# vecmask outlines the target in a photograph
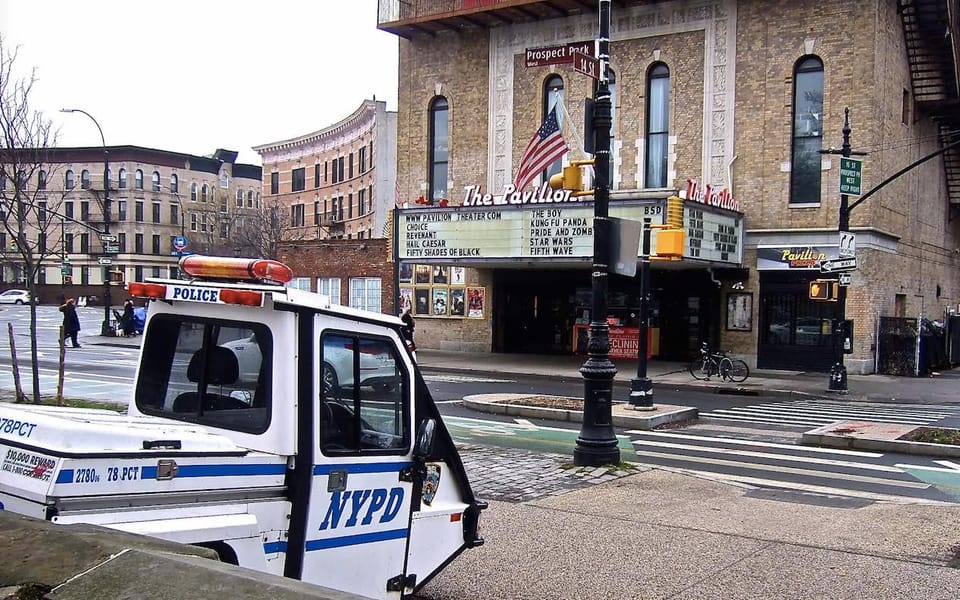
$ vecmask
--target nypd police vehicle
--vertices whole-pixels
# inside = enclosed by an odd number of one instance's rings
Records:
[[[484,543],[478,532],[479,514],[486,504],[474,497],[460,457],[401,334],[402,321],[394,317],[332,305],[321,295],[282,286],[293,277],[290,269],[278,261],[194,256],[181,259],[181,268],[192,280],[149,280],[127,284],[129,294],[149,301],[133,396],[126,415],[97,410],[0,403],[0,501],[3,509],[58,523],[86,523],[214,549],[223,561],[372,598],[402,598],[413,593],[462,551]]]

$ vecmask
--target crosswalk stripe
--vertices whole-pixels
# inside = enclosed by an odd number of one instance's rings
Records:
[[[787,405],[761,405],[765,408],[776,408],[788,411],[803,412],[812,412],[831,414],[836,414],[855,415],[859,414],[868,415],[883,415],[888,416],[909,415],[917,417],[942,418],[951,414],[950,411],[938,411],[920,410],[909,408],[898,409],[886,408],[869,409],[867,408],[850,408],[838,407],[831,405],[804,405],[791,404]]]
[[[628,430],[627,434],[641,434],[645,436],[662,437],[677,439],[727,443],[739,445],[800,450],[807,452],[844,455],[876,458],[884,455],[881,453],[820,447],[804,446],[792,444],[786,444],[724,437],[692,435],[659,431],[635,430]]]
[[[782,461],[855,468],[865,470],[903,474],[902,470],[896,467],[864,463],[781,454],[704,446],[678,444],[666,442],[641,440],[631,440],[635,446],[650,446],[658,448],[669,448],[679,450],[689,450],[699,452],[778,460]],[[696,461],[711,462],[716,460],[686,455],[669,455],[676,459],[688,459]],[[735,464],[741,467],[753,467],[755,463],[736,463],[728,461],[720,461],[724,463]],[[791,467],[770,467],[782,469],[791,469]],[[643,451],[637,450],[638,455]]]
[[[772,424],[789,425],[801,427],[808,427],[812,425],[821,425],[830,423],[835,421],[820,422],[800,421],[789,419],[766,418],[748,415],[731,414],[727,415],[712,413],[701,413],[697,416],[702,419],[712,419],[742,422],[748,422]]]
[[[746,476],[708,473],[711,477],[734,482],[761,487],[776,488],[824,495],[852,497],[882,502],[902,504],[907,503],[940,506],[956,506],[952,503],[940,501],[854,490],[840,489],[830,487],[807,484],[797,484],[775,480],[757,478]]]

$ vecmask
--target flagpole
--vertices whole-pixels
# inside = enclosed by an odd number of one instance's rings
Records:
[[[620,463],[620,454],[612,424],[613,379],[617,371],[609,356],[609,326],[607,322],[607,304],[609,249],[611,222],[608,217],[612,111],[608,75],[609,58],[610,0],[599,0],[599,33],[597,42],[600,67],[600,77],[594,93],[595,104],[594,125],[595,134],[593,250],[591,317],[587,347],[587,359],[580,369],[584,382],[584,407],[582,424],[574,452],[574,464],[581,466],[597,466]]]

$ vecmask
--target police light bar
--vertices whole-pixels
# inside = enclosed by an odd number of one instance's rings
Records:
[[[284,264],[275,260],[219,257],[195,255],[189,255],[182,258],[179,263],[180,269],[189,275],[196,278],[226,279],[252,281],[265,281],[284,284],[292,280],[293,276],[292,270]]]

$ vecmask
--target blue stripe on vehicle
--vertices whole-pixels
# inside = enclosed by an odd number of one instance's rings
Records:
[[[263,544],[265,554],[278,553],[282,552],[285,553],[287,549],[287,541],[277,541],[275,542],[268,542]]]
[[[333,471],[346,471],[349,473],[372,473],[395,472],[411,466],[411,462],[394,462],[392,463],[364,463],[315,465],[313,469],[313,475],[328,475]]]
[[[74,469],[64,469],[59,472],[56,482],[58,484],[69,483],[73,482],[74,473]]]
[[[283,475],[286,471],[286,466],[282,464],[240,464],[234,465],[221,464],[217,465],[179,465],[175,478],[192,477],[210,477],[264,475]],[[146,466],[141,469],[141,479],[152,479],[157,477],[157,466]]]
[[[385,531],[324,539],[307,541],[305,551],[313,551],[359,545],[381,541],[399,539],[405,539],[407,536],[407,529],[398,529]]]

